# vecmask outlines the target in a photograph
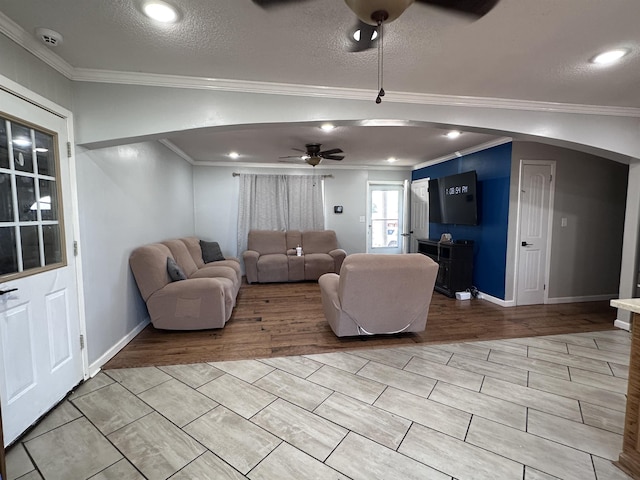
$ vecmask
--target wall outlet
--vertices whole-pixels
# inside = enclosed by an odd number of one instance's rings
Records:
[[[567,219],[568,218],[565,217],[561,218],[561,227],[567,227],[568,221],[567,223]]]
[[[361,223],[365,223],[365,216],[360,216],[359,218],[359,222]]]

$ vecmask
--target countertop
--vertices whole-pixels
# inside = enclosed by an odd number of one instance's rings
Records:
[[[631,299],[614,299],[610,301],[610,306],[633,312],[634,313],[640,314],[640,298],[633,298]]]

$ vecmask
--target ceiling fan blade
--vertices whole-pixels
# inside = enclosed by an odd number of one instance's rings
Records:
[[[323,159],[339,161],[344,159],[346,157],[339,155],[329,155],[327,156],[322,156]]]
[[[360,52],[371,48],[375,45],[376,41],[373,37],[374,33],[377,31],[377,27],[365,23],[358,19],[357,25],[347,32],[350,42],[349,51],[354,52]],[[359,31],[359,36],[355,39],[354,34]]]
[[[325,157],[323,158],[327,158],[327,155],[331,155],[339,153],[343,153],[343,150],[339,149],[341,148],[336,148],[334,149],[327,150],[320,152],[319,151],[319,155]]]
[[[302,149],[296,148],[292,148],[292,150],[304,153],[305,153],[306,155],[307,151]]]
[[[415,0],[418,2],[445,9],[473,16],[474,17],[479,18],[483,16],[496,6],[499,0]]]
[[[290,156],[282,156],[277,158],[282,159],[294,158],[301,159],[303,158],[299,155],[292,155]]]

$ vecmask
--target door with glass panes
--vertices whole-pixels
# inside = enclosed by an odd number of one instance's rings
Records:
[[[403,182],[385,181],[376,182],[372,181],[367,183],[367,220],[368,224],[367,245],[367,253],[398,254],[403,252],[404,244],[404,216],[405,205],[404,186]]]
[[[72,214],[70,206],[71,190],[69,164],[63,148],[67,142],[66,120],[0,89],[0,388],[5,444],[9,444],[60,400],[83,378],[83,362],[81,353],[75,261],[73,253]]]

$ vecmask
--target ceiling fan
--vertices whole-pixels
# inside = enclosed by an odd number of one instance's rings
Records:
[[[384,23],[389,23],[398,18],[409,6],[415,2],[447,10],[459,14],[465,15],[474,20],[486,15],[500,0],[344,0],[348,7],[355,13],[359,20],[355,28],[348,34],[351,41],[350,50],[354,52],[362,51],[373,47],[379,37],[377,29]],[[267,8],[300,2],[302,0],[252,0],[254,4],[263,8]],[[354,39],[353,32],[360,31]]]
[[[305,145],[305,150],[294,148],[292,149],[303,153],[303,155],[295,155],[279,157],[280,159],[295,158],[303,160],[308,164],[314,167],[318,165],[323,159],[330,160],[340,161],[344,159],[344,155],[335,155],[343,152],[344,151],[338,148],[322,151],[320,149],[322,144],[313,143]]]

